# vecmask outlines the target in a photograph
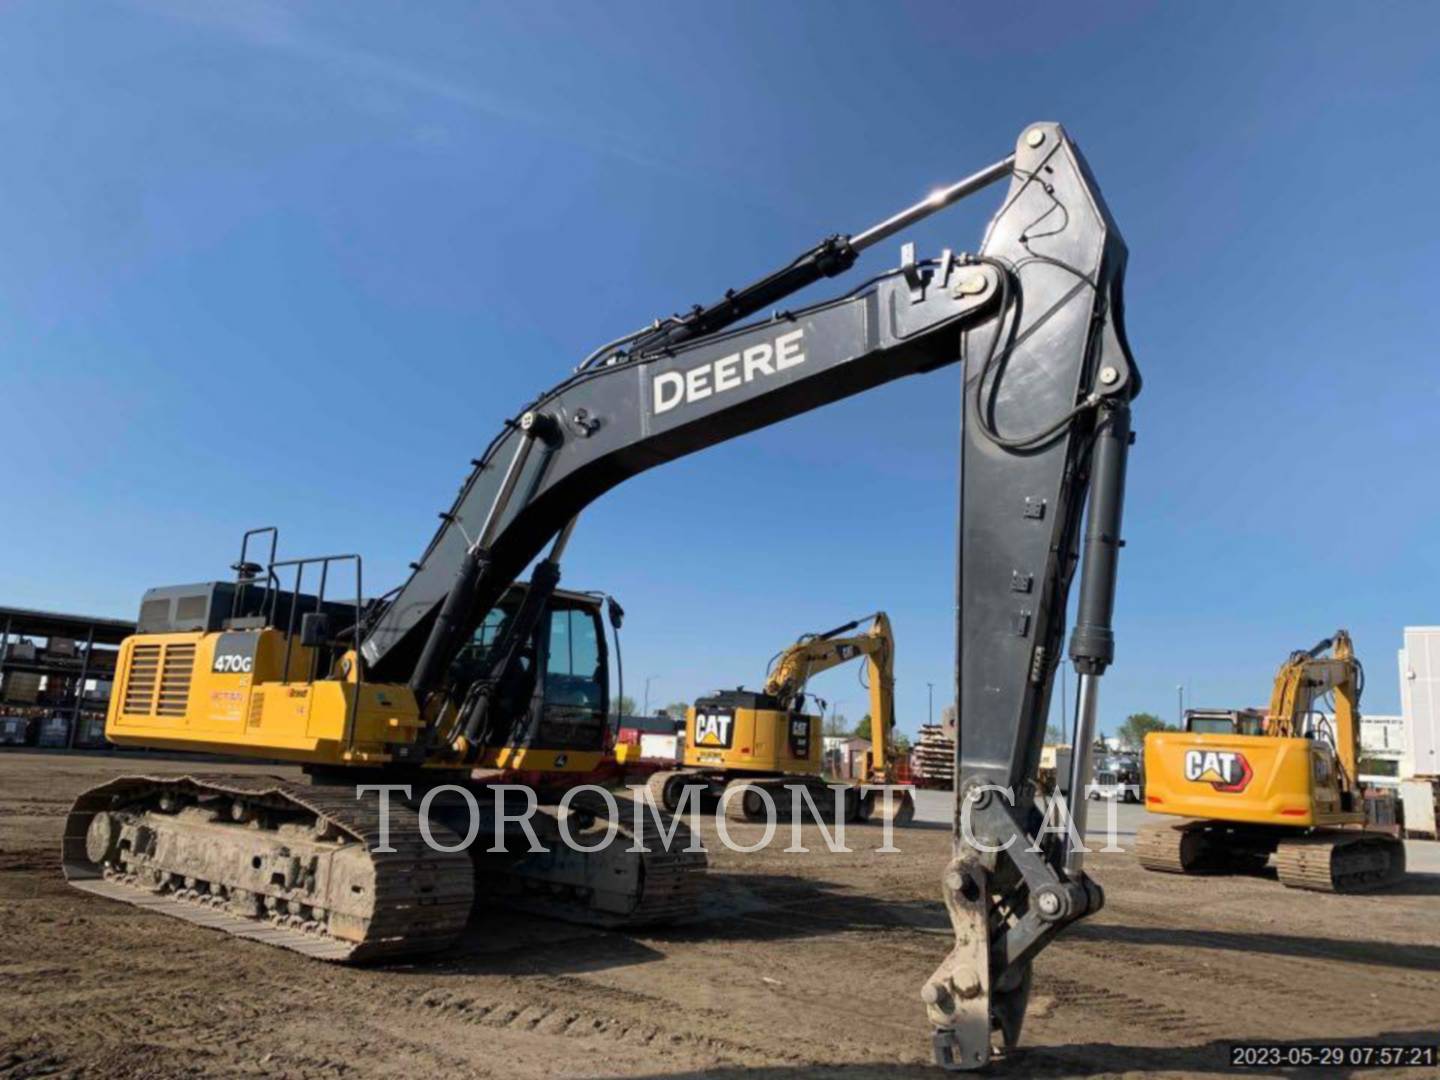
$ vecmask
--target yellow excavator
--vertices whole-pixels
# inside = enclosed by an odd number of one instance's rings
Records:
[[[1371,800],[1358,780],[1360,701],[1364,676],[1347,631],[1341,630],[1310,649],[1292,653],[1277,672],[1268,710],[1261,723],[1243,713],[1190,712],[1184,732],[1155,732],[1145,737],[1145,806],[1153,813],[1181,816],[1186,820],[1144,827],[1137,836],[1138,859],[1146,869],[1175,873],[1245,872],[1264,868],[1273,854],[1281,883],[1290,887],[1329,892],[1355,892],[1385,887],[1405,876],[1405,853],[1402,841],[1373,827]],[[1334,723],[1316,710],[1317,703],[1333,693]]]
[[[729,818],[762,822],[768,817],[767,796],[781,816],[793,810],[796,789],[804,789],[825,817],[838,798],[846,820],[887,819],[904,826],[914,818],[914,800],[909,790],[886,793],[865,788],[894,783],[894,637],[887,614],[879,612],[821,633],[806,634],[774,657],[762,692],[737,688],[700,699],[687,711],[682,768],[653,774],[649,787],[656,800],[672,813],[679,808],[687,787],[698,788],[700,795],[719,800]],[[860,657],[866,661],[870,702],[871,744],[858,782],[838,793],[823,780],[822,717],[804,712],[808,681],[813,676]],[[852,633],[869,621],[862,633]]]

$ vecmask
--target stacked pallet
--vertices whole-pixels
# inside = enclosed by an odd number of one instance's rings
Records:
[[[913,778],[919,787],[949,790],[953,785],[955,754],[954,728],[936,724],[921,725],[918,740],[911,754]]]

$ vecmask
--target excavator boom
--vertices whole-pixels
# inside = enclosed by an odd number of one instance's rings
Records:
[[[1080,676],[1076,748],[1091,744],[1099,679],[1114,655],[1111,625],[1131,400],[1141,385],[1124,336],[1122,285],[1127,251],[1077,147],[1056,123],[1026,128],[1013,155],[854,237],[832,237],[786,268],[689,316],[665,320],[601,349],[507,425],[479,460],[409,580],[368,629],[361,650],[372,679],[407,682],[421,699],[435,690],[458,643],[546,543],[605,491],[646,469],[899,378],[965,360],[956,675],[959,716],[955,858],[945,874],[945,897],[957,930],[957,947],[924,989],[938,1060],[949,1067],[974,1068],[990,1060],[993,1028],[1010,1044],[1018,1038],[1028,995],[1030,959],[1061,927],[1099,907],[1100,893],[1083,875],[1080,844],[1034,847],[1033,790],[1071,581],[1084,552],[1079,618],[1069,651]],[[976,256],[945,251],[921,261],[907,244],[899,267],[838,298],[735,325],[813,281],[847,268],[858,252],[964,195],[1007,178],[1010,186]],[[1076,752],[1075,771],[1089,768],[1084,753]],[[1088,493],[1089,525],[1080,533]]]
[[[892,755],[894,716],[894,636],[888,616],[882,611],[868,617],[870,624],[863,633],[850,635],[865,620],[856,620],[821,634],[806,635],[776,657],[764,688],[767,695],[792,703],[796,711],[800,711],[805,690],[810,678],[856,658],[864,657],[867,665],[872,744],[870,766],[864,778],[867,782],[883,783],[888,781],[888,765]]]
[[[1334,743],[1343,783],[1352,790],[1358,782],[1359,742],[1359,700],[1363,685],[1363,669],[1355,655],[1350,636],[1343,628],[1310,649],[1293,653],[1277,672],[1267,716],[1267,734],[1291,738],[1303,735],[1302,728],[1317,701],[1330,694],[1334,695]]]
[[[767,694],[781,698],[798,698],[803,694],[810,678],[862,655],[870,662],[871,688],[888,678],[893,679],[894,640],[888,617],[884,612],[876,612],[870,619],[870,626],[861,634],[849,635],[850,631],[857,629],[863,620],[857,620],[821,634],[808,634],[781,652],[772,664],[764,689]]]

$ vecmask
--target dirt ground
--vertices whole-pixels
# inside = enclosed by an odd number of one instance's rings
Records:
[[[730,853],[706,830],[712,865],[706,923],[637,934],[611,933],[482,909],[454,955],[425,963],[358,969],[337,967],[71,891],[57,868],[62,815],[78,790],[141,764],[132,758],[11,752],[0,761],[0,1078],[58,1075],[122,1077],[217,1076],[377,1077],[390,1075],[736,1077],[933,1075],[919,987],[950,946],[937,889],[949,835],[936,826],[908,830],[899,855],[878,854],[879,829],[851,827],[852,854],[827,854],[809,829],[811,855],[784,854],[782,842],[752,856]],[[1436,1041],[1440,1013],[1440,875],[1416,876],[1398,892],[1361,898],[1296,894],[1265,878],[1183,880],[1143,872],[1129,854],[1093,855],[1091,869],[1107,891],[1106,909],[1067,932],[1038,959],[1024,1055],[994,1071],[1007,1076],[1206,1075],[1227,1072],[1228,1044],[1248,1040]],[[186,766],[146,757],[144,771],[184,770]],[[758,827],[736,826],[741,842],[759,835]]]

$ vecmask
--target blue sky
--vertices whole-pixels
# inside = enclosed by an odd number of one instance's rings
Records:
[[[1006,153],[1029,120],[1060,119],[1082,144],[1131,248],[1127,323],[1147,387],[1138,402],[1117,623],[1118,660],[1101,693],[1105,727],[1140,709],[1173,716],[1179,682],[1202,704],[1259,703],[1283,654],[1345,625],[1370,666],[1369,712],[1398,712],[1395,660],[1402,625],[1440,622],[1440,517],[1433,491],[1440,378],[1436,367],[1438,7],[1424,4],[986,5],[916,4],[208,4],[168,0],[120,5],[7,4],[0,14],[0,409],[6,460],[0,602],[130,615],[146,586],[223,576],[244,527],[275,522],[289,554],[362,550],[372,593],[398,584],[475,456],[503,420],[602,340],[765,273],[829,232],[853,231]],[[947,702],[953,676],[953,544],[959,373],[954,368],[877,390],[639,477],[585,513],[564,569],[567,585],[611,590],[626,604],[627,693],[651,676],[651,706],[762,677],[766,658],[794,636],[883,606],[897,625],[900,725],[923,721],[928,681]],[[996,202],[992,190],[914,231],[920,249],[973,249]],[[853,719],[866,705],[853,671],[838,670],[815,685]],[[867,255],[856,275],[894,264],[899,240]]]

